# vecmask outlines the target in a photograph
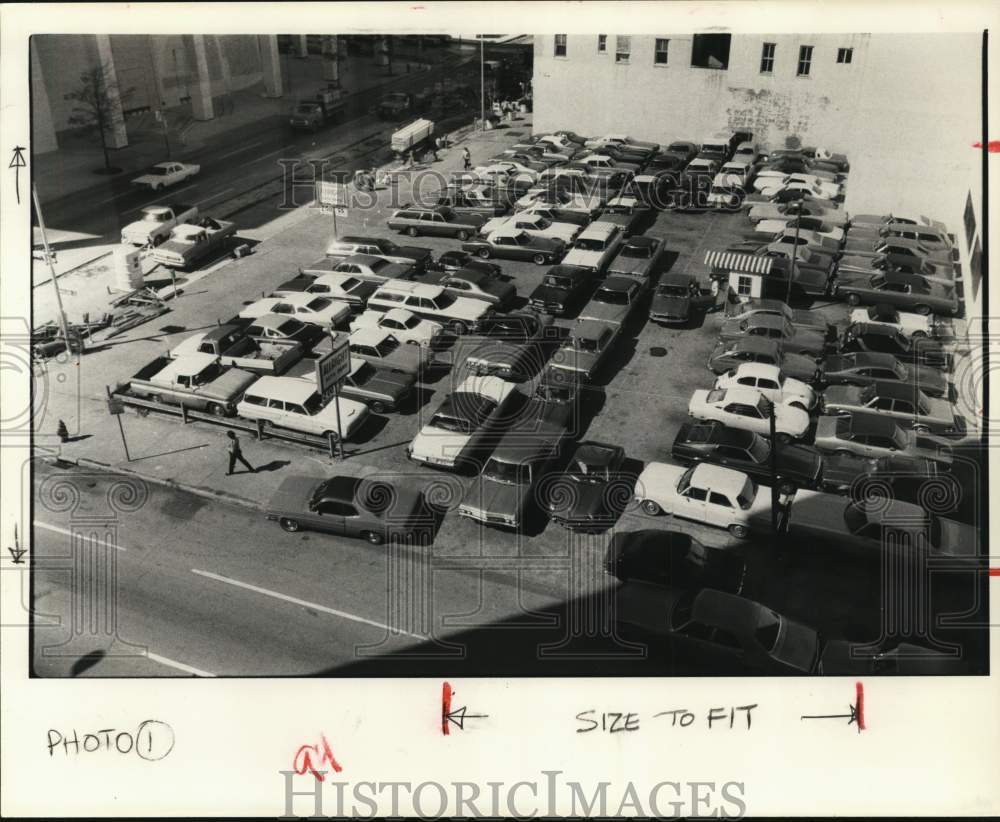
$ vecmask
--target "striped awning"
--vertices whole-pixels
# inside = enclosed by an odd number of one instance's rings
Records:
[[[733,271],[765,275],[770,274],[773,258],[744,253],[721,251],[707,251],[704,264],[717,268]]]

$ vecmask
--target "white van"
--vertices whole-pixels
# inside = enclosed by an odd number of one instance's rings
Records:
[[[617,252],[623,241],[623,227],[615,223],[603,222],[599,218],[581,232],[562,261],[563,265],[584,267],[592,269],[599,273],[604,271]]]
[[[289,376],[278,377],[264,376],[257,380],[245,393],[242,400],[237,406],[237,414],[245,419],[256,420],[295,431],[322,436],[332,435],[337,438],[338,424],[336,403],[332,401],[324,405],[315,383]],[[347,440],[368,415],[369,409],[364,403],[340,397],[339,404],[340,425],[343,438]]]

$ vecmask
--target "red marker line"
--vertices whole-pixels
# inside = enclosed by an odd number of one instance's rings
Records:
[[[857,681],[856,686],[856,706],[857,722],[859,731],[865,730],[864,707],[864,692],[863,683]]]
[[[987,151],[991,153],[1000,153],[1000,140],[994,140],[987,143]],[[978,141],[971,146],[980,150],[983,146],[982,141]]]
[[[996,567],[994,568],[990,568],[988,573],[990,577],[1000,577],[1000,567]]]
[[[441,727],[443,735],[449,735],[449,716],[451,712],[451,704],[453,692],[452,688],[446,680],[442,686],[442,706]]]

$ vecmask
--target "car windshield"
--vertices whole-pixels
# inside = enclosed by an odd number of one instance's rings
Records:
[[[318,392],[313,392],[303,404],[305,410],[307,414],[314,416],[322,410],[323,406],[322,399]]]
[[[370,261],[368,267],[373,271],[378,271],[392,264],[387,260],[377,258]]]
[[[325,310],[331,305],[331,300],[324,298],[315,298],[308,303],[306,307],[311,311],[318,312]]]
[[[384,357],[389,355],[399,348],[400,344],[398,340],[393,335],[387,335],[375,346],[380,356]]]
[[[770,450],[765,440],[758,436],[754,435],[748,449],[751,457],[756,463],[763,463],[769,458]]]
[[[587,352],[596,352],[600,350],[601,346],[601,340],[596,337],[575,337],[576,346],[579,350]]]
[[[166,211],[151,210],[153,211],[145,211],[143,215],[143,221],[158,223],[166,222],[169,218]]]
[[[360,280],[352,277],[347,277],[341,284],[341,289],[345,291],[350,291],[357,287],[360,284]]]
[[[756,628],[754,634],[756,641],[768,652],[773,652],[780,632],[780,619],[774,612],[768,611],[766,616]]]
[[[658,288],[657,293],[662,296],[675,297],[684,297],[688,295],[688,289],[681,285],[661,284]]]
[[[301,322],[293,318],[289,318],[278,327],[278,331],[285,336],[292,336],[299,332],[304,326]]]
[[[473,425],[469,420],[448,414],[438,412],[432,419],[430,423],[432,427],[447,431],[465,434],[471,434],[474,429]]]
[[[168,173],[166,168],[161,166],[153,166],[148,168],[146,173],[152,175],[165,175]]]
[[[455,302],[456,298],[450,294],[442,293],[433,299],[433,303],[438,310],[445,310],[452,306]]]
[[[507,462],[492,458],[487,463],[482,474],[490,480],[504,484],[513,485],[528,485],[530,481],[530,469],[528,465]]]
[[[421,321],[417,316],[413,315],[401,320],[401,321],[405,328],[410,329],[415,329],[420,325]]]
[[[629,305],[629,293],[625,291],[606,289],[603,288],[598,290],[594,297],[594,301],[612,305]]]
[[[622,256],[624,257],[640,259],[648,259],[652,253],[652,246],[637,245],[627,244],[622,252]]]
[[[571,277],[550,275],[545,277],[544,284],[547,286],[565,289],[571,288],[573,284],[573,281]]]
[[[689,153],[689,146],[683,143],[671,143],[667,150],[668,152]]]
[[[370,363],[365,362],[362,366],[355,371],[352,378],[356,385],[362,386],[378,374],[376,370]]]
[[[577,240],[575,248],[579,250],[587,251],[602,252],[605,248],[604,240],[584,238]]]

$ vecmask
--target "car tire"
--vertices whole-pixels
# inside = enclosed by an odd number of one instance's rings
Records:
[[[922,330],[918,330],[912,332],[910,336],[914,339],[924,339],[928,336],[926,332]]]
[[[217,403],[213,403],[209,405],[208,410],[213,416],[222,417],[227,416],[227,409],[223,406]]]
[[[542,254],[536,254],[533,258],[533,262],[537,265],[542,265],[546,264],[547,260],[546,256]]]
[[[370,410],[374,413],[380,414],[385,412],[386,408],[385,404],[379,401],[373,401],[370,406]]]
[[[912,429],[915,433],[920,434],[929,434],[930,430],[928,426],[924,424],[917,423],[913,425]]]
[[[406,229],[406,234],[411,237],[418,237],[418,232],[417,227],[411,226]]]
[[[366,541],[373,545],[382,545],[384,542],[384,537],[379,533],[372,531],[365,531],[362,535]]]
[[[491,255],[490,249],[485,247],[478,250],[478,256],[483,259],[489,259]]]
[[[659,504],[649,498],[642,501],[641,506],[645,513],[651,516],[656,516],[663,512]]]
[[[922,304],[920,304],[914,307],[914,311],[919,314],[925,316],[930,315],[931,311],[930,306]]]
[[[736,524],[731,524],[728,528],[728,530],[732,536],[738,539],[746,539],[749,535],[749,530],[746,525]]]
[[[456,236],[458,240],[463,242],[469,240],[469,232],[464,230],[460,230]]]
[[[300,529],[300,525],[298,521],[290,518],[280,518],[279,523],[280,527],[287,532],[292,533],[298,532]]]
[[[847,296],[847,303],[852,306],[858,306],[861,301],[860,296],[852,293]]]

